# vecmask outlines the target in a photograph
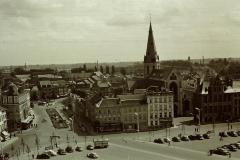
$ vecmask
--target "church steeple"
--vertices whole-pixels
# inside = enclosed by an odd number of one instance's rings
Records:
[[[159,57],[157,53],[154,39],[152,27],[151,20],[150,22],[149,29],[148,40],[147,44],[146,55],[144,57],[144,76],[146,77],[150,75],[154,69],[159,69],[160,65],[159,67]]]
[[[147,45],[146,56],[144,58],[144,62],[147,63],[153,63],[158,61],[159,59],[158,55],[157,54],[155,43],[153,33],[151,21],[150,22],[149,30],[148,39]]]

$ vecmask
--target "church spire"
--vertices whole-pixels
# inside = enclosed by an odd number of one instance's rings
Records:
[[[147,63],[153,63],[158,61],[159,59],[158,55],[157,54],[155,43],[153,33],[151,21],[150,22],[149,30],[148,39],[147,45],[146,56],[144,58],[144,62]]]
[[[144,77],[148,77],[154,70],[159,69],[160,69],[159,58],[157,54],[154,38],[153,33],[152,27],[151,20],[150,21],[149,30],[147,46],[146,55],[144,57]]]

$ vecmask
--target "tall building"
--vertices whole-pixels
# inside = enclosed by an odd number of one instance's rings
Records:
[[[30,90],[17,87],[15,84],[11,83],[8,87],[2,94],[2,106],[6,109],[7,113],[7,120],[8,130],[13,131],[17,130],[20,126],[22,121],[23,122],[29,116],[30,104]]]
[[[239,82],[233,82],[225,80],[217,76],[218,77],[211,78],[209,82],[208,81],[204,81],[202,86],[202,90],[199,97],[200,101],[201,101],[199,105],[201,116],[201,120],[203,123],[224,122],[229,121],[229,122],[237,120],[240,118],[240,93]]]
[[[152,72],[155,69],[159,69],[160,67],[159,61],[159,57],[157,53],[154,39],[152,28],[151,22],[150,21],[149,32],[147,46],[146,55],[144,57],[144,77],[148,77]]]

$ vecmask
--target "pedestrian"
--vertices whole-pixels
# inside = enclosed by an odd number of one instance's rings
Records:
[[[34,154],[32,154],[32,159],[34,159]]]
[[[230,126],[231,128],[232,131],[232,125]]]

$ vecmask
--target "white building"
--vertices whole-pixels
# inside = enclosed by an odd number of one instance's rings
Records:
[[[157,126],[160,127],[171,126],[173,122],[174,113],[173,100],[173,94],[171,91],[161,90],[160,90],[156,87],[149,87],[147,93],[148,112],[148,125],[149,127],[153,127]]]

